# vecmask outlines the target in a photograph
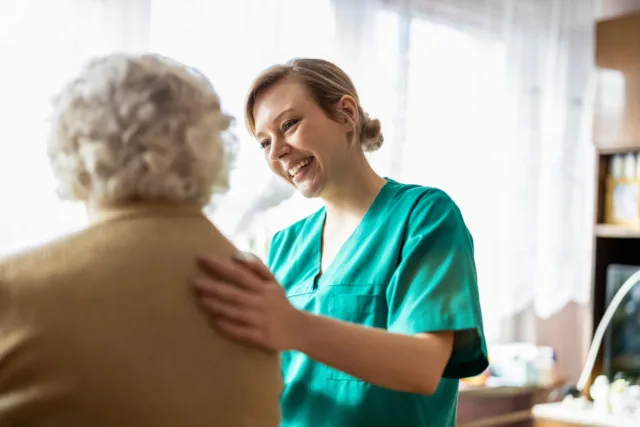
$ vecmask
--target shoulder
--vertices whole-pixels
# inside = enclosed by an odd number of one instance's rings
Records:
[[[70,260],[75,258],[74,253],[77,247],[77,241],[83,238],[85,232],[82,231],[56,239],[44,244],[24,249],[0,258],[0,288],[5,291],[10,290],[14,291],[31,289],[31,285],[36,285],[49,283],[51,279],[59,276]]]
[[[411,184],[403,184],[392,181],[391,183],[394,187],[393,200],[394,210],[399,214],[404,216],[409,223],[422,223],[426,222],[443,225],[456,226],[466,228],[462,214],[458,206],[448,193],[441,189],[437,188]]]
[[[27,291],[31,288],[33,283],[37,281],[37,277],[43,270],[49,270],[51,262],[42,260],[47,258],[42,256],[45,247],[32,248],[24,249],[6,256],[0,259],[0,301],[9,304],[14,304],[18,295]],[[7,307],[0,308],[4,311]]]
[[[471,254],[475,253],[473,237],[464,219],[460,208],[448,193],[438,188],[407,184],[394,183],[396,186],[392,202],[394,209],[392,215],[398,219],[394,222],[402,227],[401,233],[404,237],[404,244],[412,248],[411,242],[420,247],[420,250],[426,250],[426,248],[455,246]]]
[[[300,220],[289,226],[277,231],[273,236],[271,244],[272,249],[280,246],[289,244],[298,239],[299,236],[306,234],[310,231],[310,228],[314,227],[322,218],[324,214],[324,208],[322,208],[317,211]]]

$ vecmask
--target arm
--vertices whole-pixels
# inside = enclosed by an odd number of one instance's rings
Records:
[[[383,387],[400,391],[427,394],[432,394],[436,390],[453,347],[453,332],[424,333],[411,336],[387,332],[381,329],[370,328],[300,311],[298,332],[292,346],[296,350],[301,351],[313,359],[359,378],[367,382]]]
[[[195,279],[194,285],[202,294],[201,300],[208,312],[213,315],[216,325],[224,332],[236,339],[274,350],[299,350],[311,358],[379,386],[401,391],[432,394],[437,387],[452,350],[453,332],[444,332],[410,335],[399,334],[340,321],[298,310],[289,303],[281,286],[276,282],[268,268],[254,257],[242,256],[232,261],[211,257],[201,260],[200,265],[211,275]],[[231,279],[242,287],[225,285]]]

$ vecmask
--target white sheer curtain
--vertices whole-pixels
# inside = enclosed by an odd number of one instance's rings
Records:
[[[406,139],[402,155],[402,180],[443,187],[459,203],[474,235],[483,307],[489,336],[494,339],[513,339],[512,331],[499,330],[498,318],[506,318],[532,305],[537,315],[544,317],[554,314],[571,301],[585,303],[589,300],[593,159],[590,136],[593,17],[596,3],[588,1],[414,1],[411,27]]]
[[[50,99],[72,73],[89,57],[114,51],[146,50],[147,31],[144,26],[148,11],[143,2],[78,0],[7,0],[0,4],[0,195],[2,199],[0,206],[0,256],[46,241],[81,227],[87,222],[83,207],[77,204],[61,202],[56,195],[56,185],[48,166],[45,148],[45,138]]]
[[[242,102],[251,79],[264,67],[297,56],[319,56],[339,63],[354,79],[366,111],[382,120],[386,145],[370,159],[379,172],[395,179],[443,188],[458,202],[474,235],[486,327],[491,341],[514,337],[499,328],[500,320],[534,304],[539,315],[549,316],[571,301],[586,302],[589,293],[592,156],[589,138],[592,35],[595,0],[237,0],[228,2],[200,0],[15,0],[4,2],[0,10],[0,125],[4,137],[0,149],[0,254],[41,242],[84,225],[82,208],[57,201],[44,154],[44,133],[48,99],[70,72],[89,56],[112,51],[157,51],[198,67],[209,76],[223,99],[223,107],[239,119],[236,128],[242,147],[229,194],[217,201],[212,217],[242,246],[263,254],[271,233],[317,208],[319,201],[305,200],[273,181],[256,143],[244,132]]]
[[[268,66],[298,56],[322,57],[337,62],[353,76],[361,90],[363,101],[371,114],[391,124],[396,110],[398,61],[397,37],[398,31],[398,16],[394,13],[381,13],[381,3],[374,1],[340,2],[337,6],[330,0],[299,1],[295,0],[240,0],[232,2],[215,2],[192,0],[177,9],[173,0],[153,0],[152,4],[150,48],[189,63],[195,64],[212,79],[223,100],[223,107],[232,112],[238,119],[236,130],[243,142],[232,184],[232,191],[218,203],[214,216],[217,222],[232,233],[239,228],[239,212],[244,212],[256,200],[279,200],[290,197],[277,213],[264,211],[269,204],[259,203],[261,208],[255,210],[256,216],[251,216],[251,229],[233,236],[241,241],[245,238],[258,238],[263,246],[252,248],[259,252],[264,249],[269,235],[275,230],[308,213],[319,206],[319,202],[305,200],[278,186],[285,194],[282,198],[271,189],[280,183],[272,179],[258,145],[245,131],[243,123],[243,101],[248,86],[259,71]],[[390,162],[391,157],[385,155],[392,143],[394,128],[390,125],[385,137],[390,144],[374,159],[378,164],[383,165]]]

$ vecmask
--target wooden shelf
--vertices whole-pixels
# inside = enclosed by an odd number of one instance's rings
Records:
[[[640,229],[628,228],[628,227],[606,224],[597,224],[595,227],[595,234],[597,237],[608,238],[637,239],[640,239]]]
[[[638,142],[633,142],[631,147],[629,146],[621,146],[619,147],[612,143],[605,147],[596,147],[597,153],[601,155],[607,155],[624,154],[636,152],[640,151],[640,141],[636,141]]]

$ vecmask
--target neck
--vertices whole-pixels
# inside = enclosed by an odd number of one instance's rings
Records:
[[[358,152],[353,162],[347,168],[343,169],[345,173],[339,178],[339,184],[335,185],[335,189],[322,195],[328,216],[335,218],[356,216],[361,217],[365,214],[386,182],[386,180],[378,175],[372,168],[368,162],[363,152]]]

